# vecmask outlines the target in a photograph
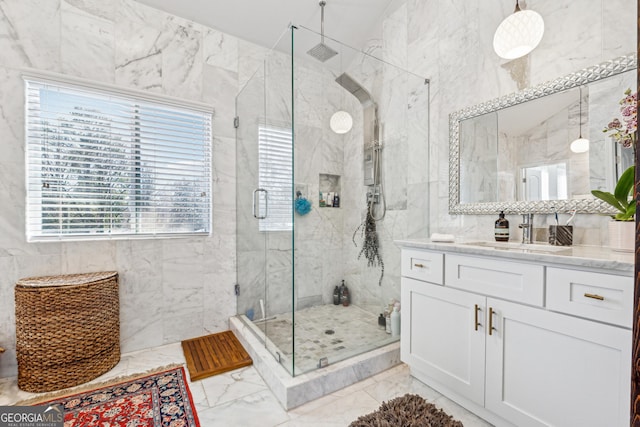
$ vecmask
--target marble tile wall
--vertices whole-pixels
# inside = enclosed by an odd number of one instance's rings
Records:
[[[521,78],[512,77],[515,62],[502,60],[492,51],[492,35],[502,19],[513,12],[513,1],[502,1],[489,4],[455,0],[447,2],[430,2],[422,0],[406,0],[408,63],[409,70],[431,78],[431,114],[429,172],[429,219],[432,231],[450,233],[481,239],[492,239],[494,216],[448,215],[448,114],[465,107],[510,93],[524,87],[532,86],[618,56],[634,52],[636,45],[636,4],[625,0],[590,0],[585,3],[566,0],[538,0],[527,5],[541,14],[545,21],[545,34],[540,44],[523,63],[525,70]],[[593,245],[607,244],[606,228],[607,218],[595,215],[578,215],[574,223],[575,229],[574,242]],[[538,215],[534,220],[535,227],[545,227],[553,221],[551,216]],[[515,225],[522,219],[519,215],[512,215],[507,218]],[[512,224],[512,233],[519,233]]]
[[[0,203],[3,207],[0,216],[0,303],[0,345],[8,350],[0,359],[0,378],[16,374],[15,347],[14,284],[21,277],[107,270],[120,272],[121,339],[123,352],[152,347],[228,328],[228,317],[236,313],[233,286],[235,279],[235,156],[234,101],[240,77],[250,73],[254,47],[233,37],[128,0],[101,1],[97,0],[1,0],[0,5],[0,159]],[[146,90],[210,104],[214,107],[213,176],[213,231],[209,238],[29,243],[25,239],[24,130],[22,68],[33,68],[117,85],[121,87]]]
[[[429,76],[419,72],[415,74],[405,73],[409,59],[407,5],[403,4],[382,20],[379,34],[368,42],[363,50],[374,57],[382,59],[384,63],[364,58],[356,59],[348,68],[349,73],[369,91],[379,106],[383,147],[381,156],[382,168],[382,180],[386,205],[386,213],[383,219],[376,222],[381,257],[384,263],[384,276],[380,284],[381,267],[368,265],[364,257],[358,258],[363,238],[356,236],[357,247],[350,243],[357,227],[365,218],[367,187],[362,185],[362,135],[354,132],[345,143],[345,175],[352,188],[351,203],[345,212],[344,247],[345,278],[353,289],[354,300],[363,308],[379,313],[386,302],[400,297],[400,251],[393,242],[395,239],[428,237],[430,232],[429,213],[429,175],[430,137],[429,99],[430,87],[424,80]],[[378,205],[376,216],[382,213]]]

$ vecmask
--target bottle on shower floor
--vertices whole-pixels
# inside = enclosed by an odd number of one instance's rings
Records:
[[[341,284],[339,291],[340,303],[344,306],[348,306],[350,301],[349,291],[343,280],[342,279]]]
[[[341,301],[343,306],[347,307],[349,305],[350,299],[349,291],[347,287],[345,285],[344,291],[341,297]]]
[[[387,334],[391,334],[391,323],[390,312],[386,311],[385,312],[385,331]]]
[[[333,304],[335,305],[339,305],[341,302],[340,290],[337,285],[336,285],[333,292]]]
[[[400,334],[400,316],[399,309],[396,305],[390,315],[391,331],[391,335],[394,336],[399,336]]]

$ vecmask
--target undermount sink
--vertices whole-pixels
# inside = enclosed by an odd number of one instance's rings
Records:
[[[528,244],[516,242],[502,242],[480,241],[475,242],[466,242],[461,244],[471,246],[486,247],[501,250],[507,250],[521,252],[525,253],[529,252],[534,253],[559,253],[571,251],[570,247],[562,246],[555,246],[544,244]]]

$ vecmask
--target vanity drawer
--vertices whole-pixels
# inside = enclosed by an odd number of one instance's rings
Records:
[[[544,301],[544,269],[543,265],[537,265],[485,258],[447,254],[445,265],[445,282],[447,286],[482,294],[533,305],[542,306]]]
[[[633,300],[634,287],[632,277],[548,267],[547,272],[547,286],[546,305],[548,309],[630,328],[632,327]]]
[[[407,249],[402,250],[402,259],[401,272],[402,276],[429,282],[440,285],[443,285],[444,273],[443,275],[444,254],[435,252]]]

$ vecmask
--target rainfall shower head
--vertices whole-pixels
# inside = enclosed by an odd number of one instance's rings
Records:
[[[319,4],[321,8],[321,42],[306,53],[322,62],[324,62],[338,54],[339,53],[324,43],[324,8],[326,4],[326,0],[321,0]]]
[[[307,53],[318,60],[324,62],[336,55],[338,53],[330,47],[325,44],[321,42],[317,45],[308,51]]]

